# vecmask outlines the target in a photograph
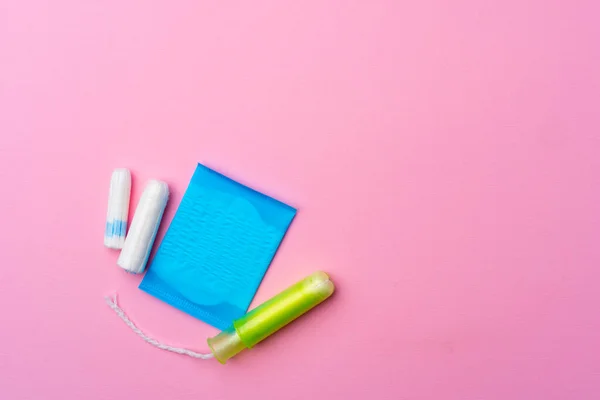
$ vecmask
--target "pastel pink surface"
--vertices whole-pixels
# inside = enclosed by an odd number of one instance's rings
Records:
[[[322,1],[49,1],[24,0],[0,2],[0,172],[4,185],[1,203],[4,215],[0,239],[0,399],[457,399],[597,399],[600,395],[600,289],[600,158],[600,41],[598,1]],[[134,335],[106,306],[101,297],[116,290],[130,316],[156,338],[206,351],[205,339],[217,331],[136,289],[141,277],[126,274],[115,265],[117,254],[101,246],[111,169],[123,166],[133,169],[135,206],[147,178],[165,179],[174,192],[160,235],[167,227],[198,160],[299,208],[299,212],[254,301],[256,305],[318,268],[329,271],[338,287],[337,295],[312,313],[224,367],[213,361],[198,361],[153,349]]]

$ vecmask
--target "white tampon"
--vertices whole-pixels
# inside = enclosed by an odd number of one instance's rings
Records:
[[[109,248],[118,249],[122,248],[125,240],[129,208],[131,184],[131,179],[130,170],[123,168],[118,168],[113,171],[110,184],[107,216],[104,237],[104,245]]]
[[[117,262],[117,265],[130,272],[138,274],[144,271],[168,198],[169,194],[168,185],[164,182],[155,180],[151,180],[147,185],[141,197],[137,207],[123,247]]]

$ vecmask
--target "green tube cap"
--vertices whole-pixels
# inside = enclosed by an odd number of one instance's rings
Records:
[[[223,331],[216,336],[207,340],[213,354],[218,361],[224,364],[227,360],[246,348],[250,348],[319,304],[332,295],[335,287],[326,273],[320,271],[312,274],[249,312],[244,316],[234,322],[233,326]]]

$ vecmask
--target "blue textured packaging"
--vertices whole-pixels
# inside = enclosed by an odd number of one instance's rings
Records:
[[[180,205],[152,263],[139,287],[148,293],[197,318],[220,329],[226,329],[236,319],[245,314],[267,269],[296,213],[294,208],[236,182],[205,166],[198,164]]]

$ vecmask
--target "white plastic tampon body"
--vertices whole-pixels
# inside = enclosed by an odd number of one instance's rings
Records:
[[[130,199],[131,181],[131,175],[129,170],[124,168],[118,168],[113,171],[111,178],[109,193],[107,216],[104,237],[104,245],[109,248],[118,249],[122,249],[126,235]]]
[[[169,192],[168,185],[164,182],[155,180],[151,180],[147,185],[141,197],[137,207],[128,233],[117,263],[122,268],[132,273],[143,273],[165,208],[168,200]]]

